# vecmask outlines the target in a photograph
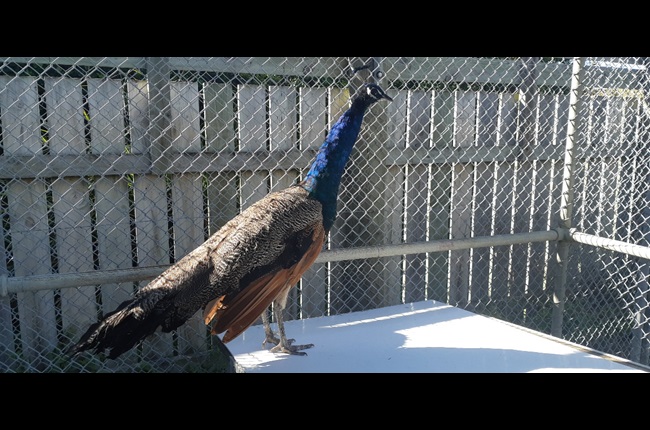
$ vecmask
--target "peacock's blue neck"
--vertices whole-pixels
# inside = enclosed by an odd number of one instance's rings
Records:
[[[357,99],[348,110],[341,115],[328,134],[327,138],[321,146],[312,165],[301,186],[307,190],[312,197],[320,201],[323,207],[324,230],[329,231],[336,217],[337,207],[337,200],[341,178],[353,147],[357,139],[368,104]]]

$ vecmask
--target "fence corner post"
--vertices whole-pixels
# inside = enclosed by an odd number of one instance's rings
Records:
[[[574,57],[573,62],[570,92],[570,99],[564,162],[561,197],[559,227],[568,230],[572,228],[572,215],[574,195],[573,191],[574,173],[574,152],[580,117],[580,109],[582,100],[584,67],[584,57]],[[569,251],[571,240],[563,239],[558,242],[556,254],[560,272],[557,278],[553,298],[551,334],[556,337],[562,337],[563,312],[564,310]]]

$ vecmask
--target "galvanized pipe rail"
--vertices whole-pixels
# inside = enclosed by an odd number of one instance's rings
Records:
[[[429,252],[439,252],[484,247],[500,246],[534,242],[554,241],[564,239],[564,232],[556,230],[477,237],[472,238],[439,240],[392,245],[351,248],[323,251],[316,260],[317,263],[396,256]],[[161,274],[170,265],[159,265],[137,268],[119,269],[88,272],[62,273],[16,277],[9,277],[5,275],[0,275],[0,297],[4,297],[11,293],[30,292],[55,289],[70,288],[109,283],[132,282],[152,279]]]

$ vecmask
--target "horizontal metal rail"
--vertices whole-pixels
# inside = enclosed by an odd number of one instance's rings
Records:
[[[372,258],[388,257],[413,254],[459,250],[474,248],[520,244],[522,243],[552,241],[561,239],[561,232],[554,230],[534,232],[487,236],[482,236],[471,238],[440,240],[368,247],[348,248],[325,251],[316,259],[316,263]]]
[[[437,252],[485,247],[511,245],[532,242],[538,242],[560,240],[564,237],[561,231],[550,230],[536,232],[476,237],[472,238],[440,240],[402,244],[341,249],[323,251],[316,260],[317,263],[373,258],[387,257],[430,252]],[[28,292],[125,282],[131,282],[152,279],[161,274],[170,265],[160,265],[123,269],[105,270],[89,272],[62,273],[13,277],[0,274],[0,297],[4,297],[11,293]]]
[[[640,245],[632,244],[618,240],[610,239],[598,236],[577,231],[575,228],[569,229],[569,239],[576,242],[622,253],[646,259],[650,259],[650,247]]]

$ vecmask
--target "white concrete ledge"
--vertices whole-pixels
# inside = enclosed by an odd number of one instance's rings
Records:
[[[296,339],[296,344],[314,343],[314,347],[306,351],[308,356],[294,356],[271,353],[260,346],[265,336],[261,325],[254,326],[227,345],[244,373],[347,373],[412,372],[475,373],[580,372],[648,372],[650,368],[546,335],[434,301],[420,302],[334,316],[291,321],[286,323],[287,335]]]

